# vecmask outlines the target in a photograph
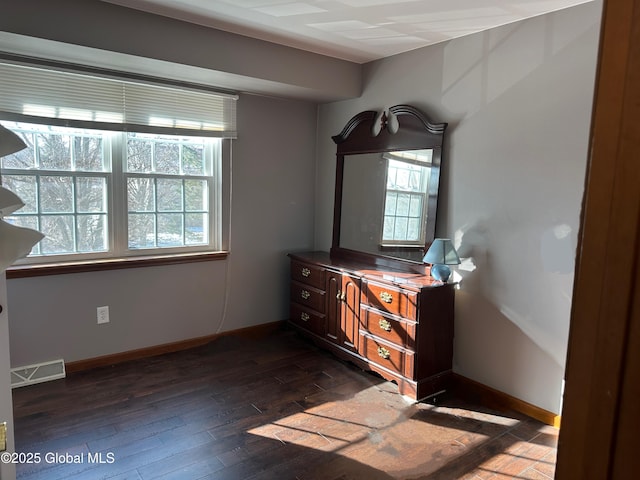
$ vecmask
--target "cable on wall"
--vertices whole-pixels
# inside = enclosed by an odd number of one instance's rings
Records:
[[[216,334],[220,333],[226,320],[231,287],[230,286],[230,266],[232,255],[232,231],[231,227],[232,221],[233,185],[232,165],[233,153],[233,142],[229,139],[229,158],[228,163],[229,173],[228,177],[229,185],[229,200],[228,213],[227,236],[227,250],[229,253],[226,259],[225,282],[223,304],[220,321],[215,332]]]

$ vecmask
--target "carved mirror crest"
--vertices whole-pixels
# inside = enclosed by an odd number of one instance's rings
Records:
[[[409,105],[397,105],[381,112],[365,111],[353,117],[338,135],[332,137],[337,146],[336,194],[334,212],[332,256],[351,257],[402,268],[422,263],[423,254],[434,239],[443,138],[447,123],[432,124],[422,112]]]

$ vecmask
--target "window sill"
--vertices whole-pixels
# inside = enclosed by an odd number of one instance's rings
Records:
[[[38,264],[12,266],[6,270],[6,278],[9,279],[88,272],[167,265],[222,260],[226,259],[229,252],[222,251],[220,252],[195,253],[149,256],[143,256],[127,258],[92,260],[88,261]]]

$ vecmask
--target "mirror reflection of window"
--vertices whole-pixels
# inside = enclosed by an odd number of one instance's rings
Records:
[[[424,236],[425,232],[427,193],[431,168],[432,156],[432,150],[418,150],[416,151],[392,152],[386,153],[382,156],[387,162],[387,178],[383,220],[382,241],[383,245],[423,246],[425,242]]]

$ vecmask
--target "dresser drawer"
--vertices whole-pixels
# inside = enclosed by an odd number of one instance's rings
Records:
[[[325,336],[326,326],[326,317],[323,315],[294,303],[291,303],[290,308],[290,321],[299,326],[311,332],[321,336]]]
[[[382,311],[401,316],[410,320],[416,320],[417,316],[418,296],[416,292],[400,290],[390,286],[370,282],[366,282],[362,290],[364,303]]]
[[[321,290],[325,290],[325,270],[321,267],[296,261],[291,261],[291,279],[304,284],[309,285]]]
[[[415,324],[411,322],[406,322],[399,319],[383,314],[377,310],[373,310],[363,305],[361,313],[361,326],[370,334],[397,345],[413,350],[415,347]]]
[[[325,313],[325,292],[301,283],[293,281],[291,284],[291,301],[303,305],[320,313]]]
[[[414,376],[413,368],[414,362],[414,357],[413,352],[403,350],[395,347],[385,342],[380,342],[374,337],[367,335],[361,335],[360,340],[361,352],[368,360],[380,366],[397,373],[412,380]]]

